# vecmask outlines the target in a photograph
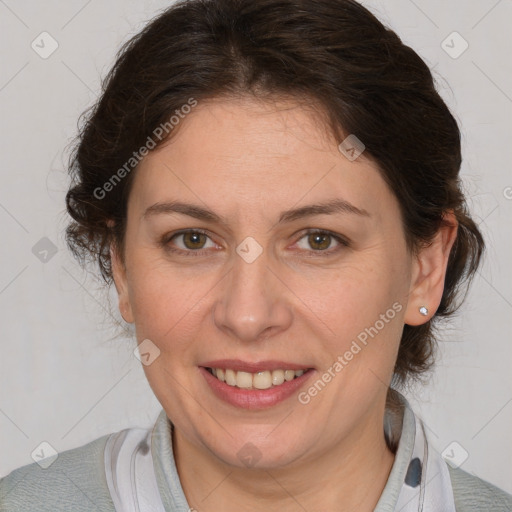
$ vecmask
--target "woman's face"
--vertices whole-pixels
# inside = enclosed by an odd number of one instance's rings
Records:
[[[144,368],[151,387],[178,431],[190,444],[224,462],[241,467],[252,464],[269,468],[311,460],[337,446],[351,447],[350,442],[382,434],[382,416],[404,321],[409,310],[408,300],[415,274],[415,262],[406,248],[398,204],[374,165],[362,155],[353,161],[342,154],[313,113],[290,101],[273,104],[244,100],[218,100],[200,104],[185,118],[171,142],[150,153],[138,167],[129,200],[125,249],[125,268],[117,260],[114,270],[123,318],[135,323],[138,342],[142,343]],[[221,382],[206,367],[220,368],[230,383]],[[307,370],[302,377],[282,370]]]

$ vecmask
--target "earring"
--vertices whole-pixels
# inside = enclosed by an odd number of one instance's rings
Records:
[[[424,316],[427,316],[428,314],[428,310],[425,306],[421,306],[419,309],[420,314]]]

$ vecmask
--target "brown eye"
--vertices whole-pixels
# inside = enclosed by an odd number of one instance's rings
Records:
[[[343,238],[343,237],[327,231],[316,230],[312,231],[311,230],[304,233],[303,235],[296,244],[300,249],[315,255],[321,256],[336,253],[341,249],[349,246],[349,242]]]
[[[324,250],[329,248],[331,241],[331,236],[327,234],[313,233],[308,235],[308,242],[311,247],[316,250]]]
[[[163,238],[162,244],[167,251],[185,255],[201,255],[205,250],[218,248],[216,245],[206,233],[196,230],[185,230]]]
[[[193,232],[190,232],[179,235],[183,237],[183,242],[186,248],[191,249],[202,249],[206,242],[207,238],[203,233]]]

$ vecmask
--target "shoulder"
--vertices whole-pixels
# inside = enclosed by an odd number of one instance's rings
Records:
[[[448,465],[453,491],[455,504],[457,512],[479,512],[483,510],[495,512],[508,512],[512,511],[512,495],[509,494],[487,482],[460,469],[455,469]]]
[[[106,481],[104,466],[104,450],[106,442],[109,436],[107,435],[80,447],[60,453],[55,461],[48,467],[44,469],[35,463],[16,469],[0,481],[0,512],[8,512],[15,511],[20,512],[37,510],[43,512],[52,512],[73,510],[78,512],[95,510],[108,511],[114,511],[114,506],[112,502]]]

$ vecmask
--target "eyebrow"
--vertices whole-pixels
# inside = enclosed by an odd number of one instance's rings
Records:
[[[279,219],[278,224],[290,222],[306,217],[317,215],[326,215],[340,213],[347,214],[351,214],[363,217],[370,217],[370,214],[365,210],[359,208],[347,201],[342,199],[336,199],[327,202],[309,205],[281,212]],[[170,214],[177,213],[189,216],[204,221],[216,222],[220,224],[227,225],[226,220],[214,212],[197,205],[176,201],[158,202],[148,207],[142,215],[143,219],[160,214]]]

